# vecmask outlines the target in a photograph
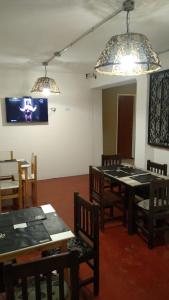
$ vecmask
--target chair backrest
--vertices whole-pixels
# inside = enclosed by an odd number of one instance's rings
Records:
[[[99,207],[97,204],[88,202],[81,197],[80,198],[79,193],[74,193],[74,228],[76,236],[82,236],[84,239],[84,236],[87,237],[87,240],[92,243],[93,248],[98,252],[99,250]]]
[[[98,170],[91,166],[89,166],[89,194],[90,200],[91,202],[93,198],[94,199],[101,205],[101,202],[102,196],[104,193],[104,173],[102,171]]]
[[[122,160],[122,157],[118,154],[115,154],[111,155],[102,155],[102,166],[107,166],[120,165]]]
[[[167,164],[161,164],[154,162],[153,162],[149,160],[147,160],[147,170],[160,174],[167,176]]]
[[[169,180],[159,179],[160,180],[155,180],[151,182],[150,187],[150,211],[158,211],[169,210]]]
[[[21,162],[15,162],[15,175],[14,173],[11,175],[7,175],[0,177],[0,212],[2,208],[2,202],[3,200],[12,199],[10,200],[18,199],[17,203],[17,205],[20,210],[22,207],[22,187],[21,168]],[[11,161],[10,163],[7,164],[11,164]],[[13,165],[13,162],[12,163]]]
[[[14,155],[13,151],[0,151],[0,160],[13,160],[14,159]]]
[[[10,160],[12,161],[8,161],[6,162],[0,163],[0,176],[9,176],[13,175],[15,179],[16,178],[18,177],[18,163],[19,162],[15,161]]]
[[[43,290],[46,296],[45,299],[52,299],[52,271],[56,271],[58,282],[59,297],[55,299],[63,300],[65,299],[64,292],[64,271],[66,267],[70,269],[71,296],[71,300],[79,300],[78,283],[78,255],[77,251],[69,252],[43,258],[39,260],[33,261],[27,263],[14,265],[10,264],[4,266],[4,282],[7,300],[15,300],[15,288],[18,282],[20,287],[22,291],[22,295],[21,300],[28,300],[28,284],[30,280],[34,282],[32,289],[36,292],[36,297],[30,298],[31,300],[36,299],[44,299],[41,294],[42,290],[42,278],[45,283],[45,291]]]

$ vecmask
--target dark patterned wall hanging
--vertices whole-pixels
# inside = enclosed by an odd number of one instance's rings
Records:
[[[154,73],[150,75],[150,86],[149,109],[149,116],[148,137],[148,144],[160,147],[165,147],[169,148],[169,70],[165,70],[160,72]]]

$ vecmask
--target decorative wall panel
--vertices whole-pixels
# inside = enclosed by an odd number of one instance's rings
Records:
[[[150,75],[150,86],[149,109],[149,116],[148,137],[148,144],[156,146],[169,148],[169,70],[164,70],[166,71],[157,72]]]

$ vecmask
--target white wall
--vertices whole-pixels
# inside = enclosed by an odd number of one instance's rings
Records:
[[[169,149],[160,148],[148,145],[147,141],[148,139],[148,115],[149,93],[149,76],[143,75],[144,76],[139,76],[135,78],[137,82],[136,105],[136,116],[135,151],[135,165],[142,168],[146,167],[147,158],[148,159],[161,163],[168,163],[168,174],[169,172]],[[112,77],[103,75],[99,76],[98,80],[91,80],[91,87],[102,87],[113,86],[121,84],[125,84],[133,80],[133,77]],[[160,56],[161,64],[164,70],[169,68],[169,52]]]
[[[0,150],[14,150],[16,158],[25,158],[29,161],[32,152],[38,155],[38,178],[41,179],[84,174],[88,173],[88,166],[91,164],[99,164],[102,151],[102,125],[101,102],[101,90],[97,89],[91,89],[88,80],[86,80],[84,74],[72,74],[68,73],[50,74],[51,77],[55,78],[61,91],[61,95],[57,96],[51,96],[48,98],[49,112],[49,122],[45,125],[21,125],[7,124],[5,121],[5,116],[4,97],[14,96],[12,97],[31,95],[30,90],[36,78],[43,74],[33,73],[29,71],[12,70],[8,69],[4,70],[0,69],[0,95],[1,99],[0,114]],[[50,110],[51,107],[56,107],[56,113]]]
[[[135,108],[136,116],[135,120],[136,124],[135,129],[135,165],[139,167],[145,168],[146,166],[147,154],[147,142],[148,122],[148,76],[143,75],[145,76],[139,76],[137,79],[137,87],[136,104]]]
[[[64,176],[69,176],[87,173],[89,164],[100,164],[100,159],[102,152],[102,113],[101,88],[109,86],[113,86],[129,82],[133,82],[134,78],[130,78],[103,76],[90,81],[86,80],[84,74],[74,74],[66,73],[50,74],[50,76],[55,78],[61,90],[61,96],[49,96],[49,107],[56,107],[56,112],[49,111],[49,123],[46,125],[7,125],[5,122],[5,112],[3,98],[9,96],[22,96],[30,95],[30,90],[36,78],[42,75],[38,72],[4,69],[0,68],[0,95],[1,99],[0,114],[0,150],[14,150],[17,157],[22,158],[30,159],[31,152],[37,153],[38,157],[38,173],[40,179]],[[149,90],[149,76],[140,76],[136,78],[137,82],[136,111],[136,129],[135,162],[138,167],[145,167],[147,159],[163,163],[167,163],[169,168],[169,150],[150,146],[147,143],[148,106]],[[169,53],[161,55],[161,61],[164,70],[169,68]]]
[[[137,91],[136,114],[136,148],[135,159],[136,165],[140,166],[141,167],[145,167],[147,159],[149,159],[156,162],[162,163],[166,163],[168,166],[168,174],[169,172],[169,149],[155,147],[147,144],[148,128],[148,114],[149,92],[149,76],[142,76],[137,78]],[[166,53],[160,56],[161,62],[163,69],[168,69],[169,67],[169,53]]]

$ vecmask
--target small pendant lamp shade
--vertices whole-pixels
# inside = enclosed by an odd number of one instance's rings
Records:
[[[161,67],[159,57],[153,49],[149,41],[144,34],[136,33],[127,33],[124,34],[113,36],[111,38],[107,43],[105,48],[101,54],[96,64],[95,69],[100,73],[111,75],[137,75],[144,74],[156,71]]]
[[[38,78],[33,87],[31,91],[31,92],[35,92],[39,93],[40,91],[40,93],[44,91],[44,89],[47,89],[52,93],[60,94],[59,88],[57,86],[55,80],[46,76],[44,77],[42,77]]]

